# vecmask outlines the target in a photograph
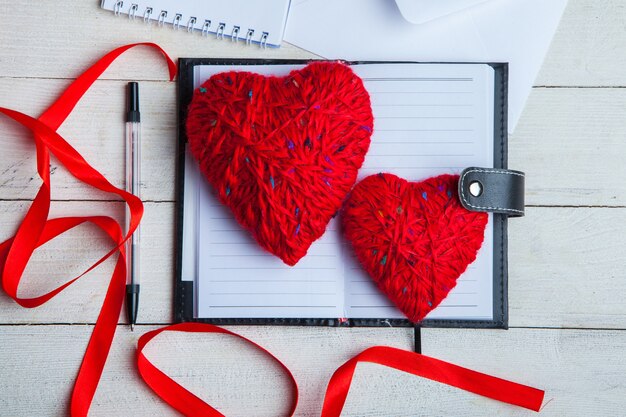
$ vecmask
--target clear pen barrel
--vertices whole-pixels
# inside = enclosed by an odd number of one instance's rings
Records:
[[[140,171],[141,167],[140,122],[126,122],[126,191],[135,195],[140,198]],[[127,284],[139,284],[139,250],[137,249],[140,242],[140,230],[138,228],[126,243],[127,277]],[[126,231],[129,231],[130,213],[127,205],[126,208]]]

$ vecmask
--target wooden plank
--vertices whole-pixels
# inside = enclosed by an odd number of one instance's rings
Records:
[[[623,255],[626,248],[626,226],[622,220],[626,214],[625,209],[579,208],[528,208],[526,218],[512,219],[509,223],[509,293],[510,325],[515,326],[609,328],[626,328],[626,306],[622,295],[626,293],[626,275],[623,264]]]
[[[626,332],[626,321],[624,256],[624,208],[530,208],[527,217],[510,222],[510,309],[512,326],[606,328],[602,330],[515,329],[505,331],[424,329],[424,352],[465,366],[547,389],[545,415],[621,415],[626,404],[625,368]],[[527,170],[527,203],[532,205],[581,206],[625,206],[624,179],[624,92],[626,55],[625,8],[622,0],[571,0],[535,85],[610,88],[535,88],[510,144],[510,167]],[[123,185],[123,80],[154,80],[142,83],[142,107],[144,111],[143,198],[166,203],[147,203],[144,224],[142,303],[140,322],[165,323],[171,321],[174,209],[175,86],[165,81],[167,71],[155,52],[142,47],[125,55],[104,74],[109,81],[98,81],[60,131],[115,184]],[[78,75],[107,50],[132,41],[155,41],[174,56],[305,58],[313,56],[289,45],[277,50],[259,50],[126,21],[100,9],[97,1],[61,6],[55,2],[40,2],[36,7],[26,0],[0,5],[0,39],[11,40],[0,47],[0,104],[36,116]],[[0,348],[4,359],[0,368],[0,410],[11,416],[67,415],[68,399],[92,326],[36,325],[40,323],[94,323],[114,264],[110,260],[46,305],[30,311],[16,306],[0,291]],[[280,415],[286,383],[264,357],[231,340],[181,336],[159,339],[148,353],[159,365],[228,415]],[[269,326],[234,328],[277,354],[290,367],[301,384],[300,416],[319,415],[324,389],[333,369],[363,348],[381,343],[411,349],[412,331],[405,329],[286,328]],[[344,415],[365,416],[448,415],[525,415],[529,413],[401,373],[366,364],[359,367]],[[176,415],[137,378],[133,363],[136,340],[147,326],[132,334],[124,325],[118,334],[90,415]],[[86,267],[111,245],[95,228],[87,226],[49,244],[36,255],[20,294],[39,294]],[[37,189],[33,149],[26,133],[4,118],[0,122],[3,150],[0,154],[0,200],[31,199]],[[53,198],[60,200],[108,200],[112,197],[82,188],[59,168],[53,175]],[[104,213],[124,216],[121,202],[55,202],[52,215]],[[25,202],[0,201],[0,240],[9,236],[28,206]],[[37,30],[23,30],[35,21]]]
[[[174,33],[170,27],[162,28],[137,22],[130,22],[124,17],[117,18],[111,13],[100,9],[97,2],[80,2],[65,8],[54,2],[41,2],[35,7],[27,0],[15,0],[0,7],[4,18],[0,27],[0,39],[12,39],[2,46],[0,64],[0,75],[6,77],[25,77],[65,78],[78,76],[87,65],[112,48],[134,41],[149,41],[158,43],[174,57],[239,57],[306,58],[314,56],[286,43],[280,49],[269,49],[260,53],[258,47],[224,45],[229,42],[203,38],[197,34]],[[623,30],[623,23],[626,19],[626,10],[621,0],[570,0],[536,82],[537,85],[596,86],[626,85],[626,74],[622,70],[626,65],[626,36]],[[143,48],[127,54],[104,75],[108,78],[142,80],[148,79],[163,80],[166,76],[165,67],[159,63],[156,53]],[[24,30],[29,22],[37,22],[37,30]],[[41,34],[54,34],[43,41]]]
[[[174,254],[173,242],[174,226],[173,203],[150,203],[145,205],[145,214],[142,222],[141,281],[142,290],[139,322],[171,322]],[[112,242],[94,225],[83,225],[48,243],[36,252],[26,270],[19,294],[23,297],[33,297],[51,290],[82,272],[112,248]],[[10,300],[4,292],[0,292],[0,323],[12,323],[14,319],[22,323],[76,323],[95,322],[99,312],[116,260],[114,256],[59,295],[42,306],[34,309],[25,309]],[[120,222],[124,215],[123,203],[86,202],[54,203],[50,217],[74,215],[112,215]],[[26,202],[1,202],[0,232],[2,241],[10,235],[28,206]],[[123,322],[127,318],[123,312]]]
[[[547,86],[626,86],[626,73],[622,70],[626,65],[626,33],[623,28],[626,17],[626,8],[623,0],[569,0],[568,4],[536,81],[534,85]]]
[[[626,89],[534,89],[516,130],[509,140],[509,167],[526,171],[526,204],[538,205],[626,206],[626,165],[623,160],[626,153],[626,125],[625,121]]]
[[[126,82],[116,81],[97,81],[58,131],[81,155],[117,187],[124,187],[125,111]],[[140,95],[142,115],[142,165],[141,174],[142,198],[148,200],[173,200],[177,141],[176,83],[162,82],[142,82],[140,88]],[[3,116],[0,122],[4,146],[0,158],[0,199],[30,199],[35,195],[41,182],[36,172],[35,149],[30,132]],[[36,117],[44,111],[69,84],[68,80],[15,79],[0,78],[0,106],[10,107]],[[119,199],[116,195],[100,192],[75,180],[53,157],[52,166],[52,198],[60,200]]]
[[[216,40],[215,36],[203,37],[198,33],[189,34],[183,29],[175,33],[171,26],[159,27],[155,24],[146,25],[138,19],[134,22],[125,17],[117,17],[111,12],[101,9],[96,1],[78,2],[69,6],[53,2],[41,2],[35,7],[27,0],[16,0],[0,6],[3,17],[0,27],[0,39],[8,39],[12,41],[3,43],[0,62],[0,73],[2,77],[75,78],[106,52],[122,45],[137,42],[155,42],[168,52],[173,59],[180,57],[310,58],[315,56],[285,43],[281,48],[260,49],[257,45],[247,46],[241,41],[237,46],[226,40]],[[165,63],[156,52],[146,48],[137,48],[123,55],[103,77],[113,79],[146,80],[163,80],[168,77]],[[28,30],[35,22],[36,28]]]
[[[588,208],[556,208],[529,208],[526,218],[510,220],[509,243],[510,275],[509,286],[510,326],[606,328],[626,328],[626,304],[622,301],[626,290],[626,275],[622,263],[625,247],[626,224],[620,220],[626,217],[626,209]],[[139,323],[169,323],[172,319],[172,296],[174,255],[174,205],[170,203],[148,203],[142,230],[141,272],[142,292]],[[95,227],[83,227],[65,237],[50,242],[36,254],[28,268],[21,292],[23,296],[33,296],[52,289],[83,270],[111,247],[109,242]],[[21,308],[0,292],[0,323],[93,323],[97,316],[114,265],[110,260],[45,305],[31,310]],[[75,214],[112,214],[121,219],[123,215],[122,203],[86,202],[60,202],[53,205],[53,216]],[[8,237],[26,208],[26,202],[0,202],[2,239]]]
[[[626,362],[616,359],[626,348],[626,331],[597,331],[518,329],[506,331],[429,329],[424,331],[424,353],[463,366],[547,390],[542,416],[587,415],[621,415],[626,395]],[[147,355],[159,367],[226,415],[282,416],[289,398],[287,381],[278,368],[265,357],[242,343],[227,337],[207,335],[163,334],[148,347]],[[5,414],[15,416],[37,415],[66,416],[70,390],[91,330],[91,326],[0,327],[0,351],[4,352],[5,365],[0,368],[0,404]],[[300,404],[296,416],[319,415],[326,384],[333,371],[349,358],[368,347],[376,345],[388,345],[411,350],[411,329],[371,329],[272,327],[238,327],[232,329],[261,344],[280,358],[293,372],[300,385]],[[529,415],[529,411],[519,409],[407,374],[372,364],[362,364],[358,366],[343,415],[381,417],[416,415],[448,416],[453,415],[476,416],[494,415],[511,416]],[[133,333],[122,327],[118,332],[90,413],[94,416],[128,415],[131,411],[134,416],[177,415],[155,396],[138,377],[134,362],[137,337],[149,328],[141,326]]]
[[[626,150],[626,126],[623,122],[626,105],[626,89],[534,89],[518,127],[509,144],[509,166],[527,172],[527,205],[568,205],[603,206],[626,205],[626,164],[622,163]],[[98,81],[61,128],[61,134],[113,183],[119,186],[124,185],[124,135],[123,118],[125,81]],[[176,134],[175,87],[174,83],[146,82],[141,87],[143,116],[142,165],[142,197],[147,200],[174,201],[177,132]],[[26,131],[8,120],[2,119],[0,126],[6,146],[0,156],[0,199],[28,199],[35,195],[40,183],[35,171],[34,146]],[[14,107],[29,114],[38,115],[69,82],[64,80],[20,80],[0,78],[0,105]],[[53,198],[62,200],[73,199],[111,199],[115,197],[81,185],[53,160]]]

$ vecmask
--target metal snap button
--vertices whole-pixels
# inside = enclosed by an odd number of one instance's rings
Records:
[[[483,192],[483,188],[482,184],[478,181],[472,181],[469,185],[469,191],[471,195],[475,197],[479,197],[482,193]]]

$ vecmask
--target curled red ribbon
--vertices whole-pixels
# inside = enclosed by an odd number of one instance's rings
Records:
[[[143,215],[143,205],[139,198],[114,186],[101,174],[84,160],[80,154],[59,135],[56,131],[91,85],[118,56],[134,46],[145,45],[159,50],[167,61],[171,81],[176,75],[176,65],[158,45],[151,43],[137,43],[118,48],[107,54],[86,71],[37,119],[16,111],[0,107],[0,111],[33,132],[37,153],[37,168],[42,184],[32,204],[13,237],[0,244],[0,272],[4,291],[21,306],[31,308],[45,303],[116,252],[120,252],[109,286],[74,385],[70,411],[72,416],[81,417],[87,415],[111,346],[124,298],[126,271],[124,244],[136,229]],[[356,366],[360,362],[376,363],[437,381],[504,402],[538,411],[543,399],[543,391],[490,376],[422,355],[393,348],[377,346],[367,349],[347,362],[336,371],[329,382],[322,410],[322,417],[338,417],[344,405]],[[55,289],[38,297],[20,298],[17,294],[22,275],[34,251],[39,247],[63,233],[85,222],[92,223],[101,228],[111,239],[116,246],[80,275]],[[50,204],[50,151],[78,179],[98,189],[118,195],[128,204],[131,218],[128,232],[124,236],[123,227],[111,217],[99,216],[64,217],[48,219]],[[185,323],[166,327],[146,333],[138,341],[138,367],[141,377],[161,398],[177,410],[188,416],[223,416],[218,411],[178,384],[157,368],[143,355],[143,349],[149,341],[163,331],[218,333],[241,338],[277,361],[291,381],[292,400],[289,415],[293,415],[297,406],[298,394],[297,384],[288,368],[268,351],[248,339],[227,330],[207,324]]]
[[[0,107],[1,112],[33,132],[37,153],[37,168],[42,184],[29,209],[13,237],[0,244],[0,270],[4,292],[22,306],[29,308],[36,307],[46,302],[114,254],[120,252],[102,307],[89,342],[75,382],[71,400],[71,416],[86,416],[94,395],[112,343],[125,294],[126,270],[124,243],[136,229],[143,215],[143,204],[139,198],[114,186],[99,172],[86,162],[78,152],[56,132],[80,99],[93,83],[120,54],[135,46],[143,45],[158,49],[167,61],[171,81],[176,76],[176,65],[160,47],[153,43],[138,43],[117,48],[104,56],[72,83],[58,99],[37,119],[13,110]],[[115,247],[106,254],[84,272],[55,289],[38,297],[22,298],[17,295],[23,273],[34,251],[39,247],[63,233],[85,222],[94,223],[111,238]],[[131,218],[128,233],[124,235],[123,226],[111,217],[103,216],[64,217],[48,219],[51,200],[50,195],[50,152],[79,180],[103,191],[113,193],[122,198],[128,206]]]
[[[337,369],[329,381],[320,417],[339,417],[344,406],[357,364],[361,362],[375,363],[446,384],[496,400],[536,411],[540,409],[545,394],[541,390],[478,372],[420,354],[386,346],[375,346],[365,350],[352,358]],[[293,416],[298,402],[298,389],[295,379],[287,367],[269,352],[249,339],[214,325],[197,323],[180,323],[148,332],[140,337],[137,350],[137,364],[141,377],[155,392],[160,397],[171,406],[185,415],[192,417],[224,417],[222,414],[163,373],[144,356],[143,349],[152,339],[164,331],[203,333],[218,333],[239,338],[247,342],[273,359],[280,365],[290,380],[292,401],[288,416]]]

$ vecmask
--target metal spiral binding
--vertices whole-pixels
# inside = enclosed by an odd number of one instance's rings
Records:
[[[135,20],[136,16],[136,13],[138,9],[138,5],[136,4],[132,4],[130,9],[129,12],[129,20]]]
[[[224,37],[224,31],[226,24],[224,23],[220,23],[217,30],[216,35],[216,39],[223,39]]]
[[[201,35],[205,37],[208,36],[208,29],[209,29],[211,25],[211,21],[209,20],[205,20],[204,25],[203,23],[202,31]]]
[[[190,18],[187,24],[187,32],[192,32],[194,28],[197,19],[195,18],[197,17],[190,17]]]
[[[198,20],[196,17],[190,16],[186,25],[186,30],[189,34],[198,28],[202,37],[208,37],[212,23],[210,19],[205,19],[201,27],[196,27]],[[168,14],[168,10],[161,10],[156,20],[158,26],[163,26],[167,23],[171,23],[174,30],[179,30],[183,19],[183,15],[177,12],[171,22],[166,21]],[[244,39],[246,45],[250,45],[255,42],[253,38],[255,30],[248,27],[245,38],[239,36],[242,30],[241,26],[234,26],[230,35],[231,42],[238,43],[240,39]],[[139,4],[135,3],[131,3],[128,9],[128,14],[129,20],[136,20],[139,12]],[[151,24],[154,9],[147,6],[143,12],[143,22],[147,24]],[[215,33],[217,39],[221,40],[225,38],[226,23],[220,22]],[[114,3],[113,11],[116,16],[120,16],[123,12],[124,8],[124,0],[119,0]],[[262,32],[258,42],[260,47],[264,49],[267,48],[267,43],[269,36],[269,32]]]
[[[165,20],[166,15],[167,17],[167,11],[161,11],[157,20],[157,25],[161,27],[164,26]]]
[[[150,7],[147,7],[145,11],[144,12],[143,19],[144,23],[148,24],[152,23],[150,21],[150,17],[153,11],[154,10]]]
[[[254,34],[254,30],[252,29],[248,29],[248,30],[245,41],[246,45],[250,45],[252,42],[252,37]]]
[[[240,28],[239,26],[234,26],[231,35],[231,41],[235,43],[239,42],[238,41]]]
[[[260,46],[261,48],[266,49],[267,47],[267,41],[269,34],[268,32],[263,32],[261,39]]]
[[[180,28],[180,22],[182,18],[182,14],[177,13],[174,18],[172,25],[173,29],[175,30],[179,30]]]

